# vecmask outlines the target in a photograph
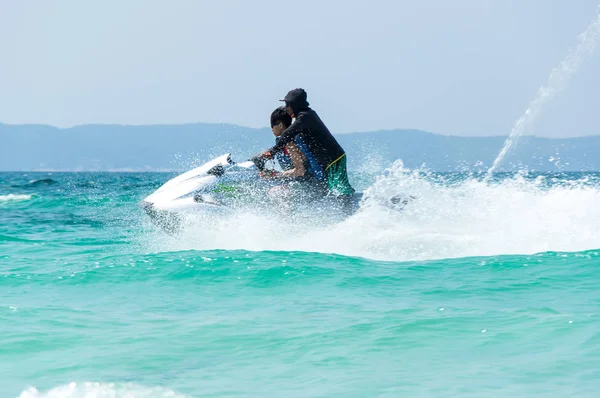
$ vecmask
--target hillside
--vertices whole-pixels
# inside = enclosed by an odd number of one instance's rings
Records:
[[[179,170],[188,168],[213,156],[231,152],[234,159],[241,160],[274,143],[270,129],[257,129],[221,124],[153,125],[143,126],[107,125],[86,125],[65,129],[42,125],[0,125],[0,171],[63,170]],[[350,168],[365,167],[370,163],[383,168],[400,158],[408,168],[424,166],[434,171],[483,170],[491,164],[504,143],[505,137],[469,137],[447,136],[414,130],[395,130],[336,135],[348,154]],[[520,139],[503,164],[502,170],[511,171],[522,168],[539,171],[581,171],[600,170],[600,136],[565,139],[548,139],[528,136]]]

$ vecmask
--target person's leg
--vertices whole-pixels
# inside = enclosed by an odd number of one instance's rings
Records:
[[[327,169],[327,178],[329,193],[335,196],[351,195],[355,192],[354,188],[350,184],[347,172],[346,161],[346,156],[344,156],[333,164]]]
[[[350,214],[353,209],[353,194],[355,193],[355,189],[350,184],[347,171],[346,160],[346,156],[344,156],[327,169],[327,178],[329,195],[336,198],[342,210],[346,214]]]

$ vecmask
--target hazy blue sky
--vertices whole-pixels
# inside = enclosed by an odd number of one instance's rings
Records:
[[[474,135],[507,135],[547,77],[577,41],[577,36],[595,17],[600,0],[395,0],[345,1],[177,0],[29,1],[0,1],[0,123],[46,123],[58,126],[92,123],[148,124],[155,123],[224,122],[254,127],[267,126],[270,113],[290,88],[305,87],[311,104],[335,133],[391,128],[417,128],[445,134]],[[529,133],[550,137],[600,134],[600,51],[595,52],[575,75],[566,91],[549,103]]]

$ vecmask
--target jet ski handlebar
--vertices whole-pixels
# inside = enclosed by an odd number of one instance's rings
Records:
[[[251,157],[249,160],[253,162],[260,172],[264,171],[265,167],[265,164],[268,159],[263,153],[261,153]]]

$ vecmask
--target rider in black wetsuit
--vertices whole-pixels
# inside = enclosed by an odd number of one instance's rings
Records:
[[[294,89],[287,94],[284,100],[288,113],[297,120],[283,132],[274,146],[262,154],[266,157],[271,157],[282,150],[288,143],[293,142],[298,135],[302,136],[306,148],[302,148],[317,177],[327,188],[328,194],[343,199],[349,199],[355,191],[349,182],[347,173],[345,152],[321,120],[315,111],[310,108],[307,99],[307,93],[302,89]]]

